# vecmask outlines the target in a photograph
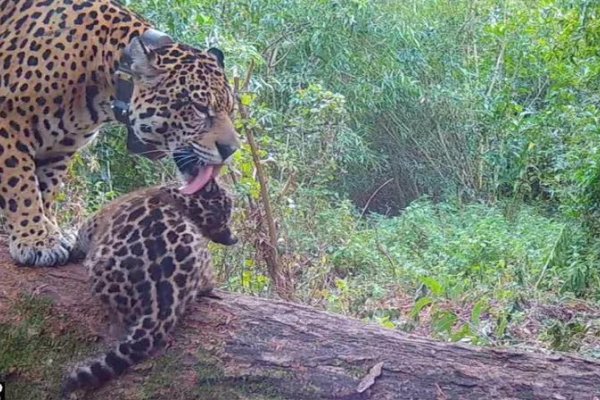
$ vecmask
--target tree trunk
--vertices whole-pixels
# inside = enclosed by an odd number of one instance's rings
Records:
[[[217,291],[222,300],[203,299],[194,304],[177,331],[171,346],[164,351],[164,357],[169,357],[174,376],[163,377],[162,389],[155,390],[152,399],[367,399],[437,399],[553,399],[600,400],[600,363],[568,355],[546,355],[442,343],[416,337],[291,303]],[[16,268],[10,262],[5,250],[0,249],[0,323],[21,293],[51,297],[54,311],[70,321],[68,326],[103,338],[103,346],[111,338],[103,321],[103,309],[89,296],[86,273],[81,266],[74,265],[53,269]],[[143,364],[105,388],[92,398],[138,399],[137,395],[127,396],[152,374],[156,374],[159,357]]]

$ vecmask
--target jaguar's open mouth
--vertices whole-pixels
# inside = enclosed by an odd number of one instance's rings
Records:
[[[185,178],[187,182],[180,188],[180,193],[187,195],[191,195],[196,193],[200,191],[211,179],[215,178],[219,175],[222,165],[207,165],[203,166],[198,166],[193,169],[193,173]]]

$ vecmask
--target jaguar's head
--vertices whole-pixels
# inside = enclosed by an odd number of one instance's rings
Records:
[[[129,151],[154,159],[169,155],[173,158],[184,182],[181,193],[192,194],[201,190],[211,178],[217,175],[222,165],[230,161],[232,155],[240,146],[238,135],[234,128],[231,117],[234,107],[234,95],[224,73],[224,56],[220,50],[213,48],[203,51],[173,41],[165,35],[157,38],[148,33],[132,40],[125,51],[129,57],[134,86],[129,108],[130,131],[128,141]]]

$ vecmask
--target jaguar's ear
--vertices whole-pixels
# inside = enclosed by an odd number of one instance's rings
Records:
[[[156,57],[155,50],[166,45],[173,43],[173,41],[167,34],[151,29],[140,36],[133,39],[124,51],[124,56],[129,61],[131,70],[136,78],[140,78],[143,80],[151,80],[162,73],[162,70],[155,65],[155,61]]]
[[[216,48],[211,48],[207,50],[208,53],[213,55],[216,57],[218,64],[221,68],[224,68],[224,55],[222,51],[220,49]]]

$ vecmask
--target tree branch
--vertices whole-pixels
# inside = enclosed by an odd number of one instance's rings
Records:
[[[268,247],[264,249],[265,259],[270,277],[274,285],[276,293],[282,298],[291,300],[293,296],[293,288],[290,280],[286,278],[286,274],[281,270],[278,258],[277,243],[277,233],[274,216],[269,197],[267,178],[260,159],[258,146],[256,142],[253,129],[245,125],[244,130],[246,135],[252,156],[260,187],[261,195],[261,201],[264,209],[269,239]],[[238,96],[238,109],[244,125],[249,118],[249,114],[245,106],[242,102],[240,96]],[[254,65],[251,61],[244,83],[243,90],[246,90],[249,84]],[[234,77],[234,84],[235,92],[239,94],[240,88],[239,77]]]

